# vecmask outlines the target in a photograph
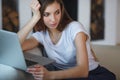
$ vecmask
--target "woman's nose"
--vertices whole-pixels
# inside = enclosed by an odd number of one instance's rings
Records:
[[[51,15],[50,19],[51,21],[55,21],[56,20],[55,15]]]

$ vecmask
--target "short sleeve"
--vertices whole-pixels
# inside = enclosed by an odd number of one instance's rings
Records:
[[[73,23],[72,21],[69,25],[70,30],[69,28],[70,32],[70,34],[72,38],[72,40],[74,40],[77,34],[77,33],[82,32],[84,33],[90,38],[88,33],[85,29],[81,23],[74,21]]]
[[[38,41],[38,42],[43,43],[43,37],[42,32],[36,32],[31,35]]]

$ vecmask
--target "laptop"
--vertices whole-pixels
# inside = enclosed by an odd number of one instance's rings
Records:
[[[26,53],[24,56],[24,54],[21,47],[18,37],[16,33],[4,30],[0,30],[0,64],[3,64],[8,65],[12,67],[14,67],[18,69],[26,71],[27,67],[34,64],[46,65],[50,64],[54,62],[54,60],[41,56],[34,56],[36,55]],[[29,62],[30,61],[32,62]]]

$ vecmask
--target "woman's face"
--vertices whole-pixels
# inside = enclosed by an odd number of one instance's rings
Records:
[[[56,2],[53,3],[47,6],[43,14],[43,20],[45,25],[50,29],[56,29],[60,21],[61,17],[61,11],[60,4]]]

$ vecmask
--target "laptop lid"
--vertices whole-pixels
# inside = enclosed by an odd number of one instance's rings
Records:
[[[14,67],[18,69],[25,70],[27,69],[27,65],[29,65],[29,64],[32,65],[37,63],[38,64],[43,65],[47,65],[55,62],[54,60],[44,57],[31,54],[32,53],[23,53],[18,37],[16,33],[8,31],[2,30],[0,30],[0,64],[3,64],[8,65]],[[27,61],[26,63],[25,57],[27,60]],[[26,64],[27,62],[28,64]]]
[[[11,32],[3,30],[0,30],[0,64],[3,64],[11,66],[19,69],[26,70],[27,68],[24,57],[21,47],[21,45],[20,45],[18,37],[16,33]]]

